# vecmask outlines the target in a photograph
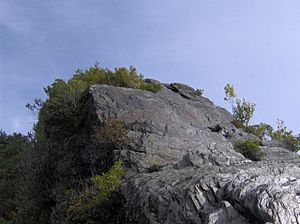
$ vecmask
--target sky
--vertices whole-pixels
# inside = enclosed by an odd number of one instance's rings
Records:
[[[228,83],[233,84],[239,97],[257,104],[252,124],[264,122],[276,126],[276,119],[284,120],[286,125],[296,133],[300,133],[300,124],[298,92],[300,88],[300,1],[296,0],[225,0],[100,0],[0,0],[0,128],[9,133],[14,132],[28,133],[36,120],[36,116],[24,107],[28,102],[32,102],[35,98],[45,98],[43,87],[49,85],[57,78],[70,79],[76,69],[87,69],[98,61],[102,67],[112,68],[133,65],[146,76],[165,82],[181,82],[204,90],[204,95],[216,104],[230,109],[224,99],[224,86]]]

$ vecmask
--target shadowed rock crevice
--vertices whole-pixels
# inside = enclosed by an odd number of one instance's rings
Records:
[[[217,132],[217,133],[221,131],[222,129],[223,128],[219,125],[215,125],[217,126],[209,127],[207,128],[209,129],[213,132]]]

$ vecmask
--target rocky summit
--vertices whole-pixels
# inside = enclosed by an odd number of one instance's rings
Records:
[[[300,161],[298,155],[286,149],[264,141],[259,147],[264,155],[262,161],[251,161],[235,150],[235,142],[251,139],[256,140],[256,136],[245,132],[232,124],[233,116],[226,110],[213,104],[210,100],[202,96],[192,88],[183,84],[174,83],[164,85],[163,89],[155,93],[135,89],[116,87],[104,85],[94,85],[89,88],[89,111],[86,117],[91,124],[101,123],[110,118],[115,118],[124,122],[128,130],[128,135],[132,140],[130,147],[125,147],[111,152],[113,161],[121,160],[126,168],[126,176],[120,188],[120,193],[124,199],[123,205],[124,215],[121,223],[182,224],[189,223],[222,224],[226,223],[237,224],[260,223],[291,224],[300,222]]]

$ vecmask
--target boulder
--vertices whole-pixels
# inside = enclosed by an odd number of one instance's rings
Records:
[[[298,155],[284,148],[268,145],[260,147],[265,157],[260,161],[252,161],[246,158],[234,149],[234,143],[248,139],[258,140],[258,138],[237,128],[232,124],[233,116],[223,108],[216,106],[208,99],[200,95],[192,88],[183,84],[166,84],[163,89],[155,93],[140,90],[102,85],[94,85],[90,87],[89,92],[90,113],[94,123],[104,122],[108,118],[115,118],[123,121],[128,129],[128,136],[133,139],[131,147],[112,151],[114,160],[122,160],[127,169],[127,175],[120,189],[121,194],[124,198],[125,223],[148,223],[152,224],[161,223],[171,224],[198,223],[214,224],[269,223],[291,224],[300,222],[300,171]]]

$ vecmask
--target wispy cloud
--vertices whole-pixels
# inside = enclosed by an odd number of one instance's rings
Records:
[[[21,122],[19,117],[15,117],[17,118],[13,118],[12,125],[13,130],[19,130],[22,126],[22,122]]]
[[[10,132],[20,132],[25,134],[27,132],[31,129],[36,121],[35,121],[33,116],[28,115],[28,116],[23,117],[17,116],[18,117],[13,117],[11,121],[11,129],[7,130]]]

